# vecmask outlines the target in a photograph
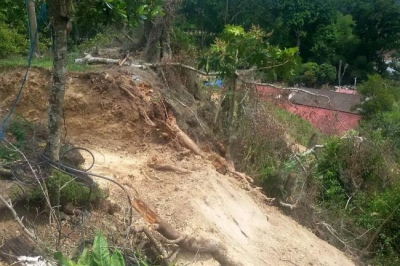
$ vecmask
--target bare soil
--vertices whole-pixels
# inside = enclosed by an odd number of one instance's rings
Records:
[[[193,236],[201,236],[221,241],[227,246],[229,255],[245,265],[354,265],[350,258],[334,247],[321,240],[311,232],[280,212],[277,208],[268,206],[256,192],[250,192],[242,188],[241,183],[232,176],[219,174],[211,161],[192,154],[177,146],[175,142],[162,139],[156,131],[144,123],[140,111],[141,107],[145,108],[151,119],[154,102],[159,100],[159,81],[151,71],[111,68],[105,68],[95,73],[69,73],[68,78],[68,85],[65,102],[66,133],[63,138],[74,145],[87,148],[93,152],[96,158],[96,162],[92,172],[109,177],[123,185],[132,197],[137,196],[180,231]],[[68,256],[72,255],[80,239],[102,229],[113,244],[118,245],[124,241],[125,227],[129,205],[123,192],[119,187],[103,179],[96,179],[102,187],[109,189],[109,201],[119,206],[116,213],[110,212],[108,207],[93,209],[84,226],[74,226],[72,221],[63,222],[63,229],[68,237],[64,240],[62,249]],[[50,72],[42,69],[32,69],[16,111],[32,121],[46,123],[46,100],[51,80]],[[10,106],[20,85],[24,69],[16,69],[0,73],[0,112],[3,117]],[[34,211],[27,212],[25,207],[19,207],[19,214],[35,226],[38,234],[47,243],[54,243],[55,233],[49,229],[47,218]],[[21,228],[16,224],[8,210],[0,208],[0,242],[22,234]],[[180,252],[175,265],[218,265],[211,255]],[[154,162],[173,165],[188,170],[189,173],[178,173],[166,171],[157,171],[147,166]],[[142,97],[133,102],[120,86],[130,87],[140,90]],[[4,194],[12,182],[0,180],[0,193]],[[140,216],[134,212],[134,224],[144,224]],[[82,153],[88,159],[86,164],[90,164],[90,155]],[[132,75],[139,77],[139,81],[132,81]]]

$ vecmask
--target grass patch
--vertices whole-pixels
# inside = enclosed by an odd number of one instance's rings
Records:
[[[17,57],[11,57],[4,59],[0,60],[0,68],[5,69],[10,69],[18,67],[26,67],[28,63],[28,58],[19,56]],[[67,70],[75,72],[84,72],[92,70],[94,66],[78,64],[73,63],[76,58],[80,57],[80,55],[76,53],[71,53],[67,55]],[[33,67],[38,67],[48,69],[52,69],[53,65],[52,57],[48,56],[46,56],[39,58],[33,58],[31,65]]]
[[[100,188],[97,183],[93,184],[91,189],[88,187],[78,183],[75,178],[69,175],[60,172],[55,169],[45,180],[45,184],[47,188],[49,195],[50,201],[52,205],[64,205],[71,202],[75,206],[83,206],[88,203],[97,204],[102,200],[106,198],[107,196]],[[44,196],[42,191],[38,185],[35,188],[29,191],[26,195],[26,197],[28,204],[31,202],[39,202],[43,200]]]
[[[326,137],[317,129],[312,126],[308,121],[281,108],[277,107],[272,107],[271,109],[274,117],[282,124],[289,135],[298,143],[304,146],[307,146],[311,137],[316,135],[320,142]]]

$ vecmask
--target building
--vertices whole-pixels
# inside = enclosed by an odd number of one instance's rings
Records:
[[[281,106],[290,112],[299,116],[307,120],[316,128],[322,132],[329,135],[336,134],[340,134],[344,132],[357,127],[361,116],[355,106],[361,102],[360,96],[357,94],[351,93],[345,93],[328,90],[318,89],[300,89],[296,91],[296,87],[292,89],[294,90],[285,97],[281,90],[270,87],[259,87],[258,90],[265,98],[270,100],[279,98],[279,105]]]

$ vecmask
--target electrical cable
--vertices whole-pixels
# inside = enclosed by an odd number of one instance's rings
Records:
[[[123,186],[114,180],[110,178],[100,175],[88,172],[87,172],[74,168],[68,166],[59,162],[56,162],[52,160],[42,153],[39,157],[39,158],[47,163],[54,168],[59,169],[59,168],[66,169],[72,172],[72,174],[85,174],[106,180],[115,184],[121,188],[124,192],[125,193],[130,206],[129,221],[129,227],[130,227],[133,221],[133,212],[131,202],[132,204],[131,198],[129,194]],[[94,182],[90,177],[90,182],[91,180],[94,184]],[[138,196],[138,193],[135,189],[135,191]]]
[[[4,139],[6,125],[10,117],[11,117],[15,110],[16,106],[19,101],[21,95],[24,88],[31,65],[33,58],[34,52],[34,48],[35,46],[38,33],[38,28],[37,28],[34,35],[34,40],[31,40],[31,43],[29,51],[28,63],[26,71],[23,78],[22,83],[9,112],[3,120],[1,124],[0,133],[0,141]],[[39,16],[40,17],[44,15],[45,4],[43,3],[40,11]],[[28,26],[29,36],[31,36],[30,31],[30,27],[29,18],[28,21]],[[27,1],[26,3],[26,9],[27,7]]]

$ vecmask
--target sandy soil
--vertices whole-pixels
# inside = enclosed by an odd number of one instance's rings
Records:
[[[132,196],[136,195],[135,189],[143,201],[180,231],[190,235],[207,237],[224,243],[228,249],[228,254],[245,265],[355,265],[345,254],[318,238],[308,230],[283,214],[276,208],[266,205],[256,193],[244,190],[235,178],[218,173],[211,162],[177,148],[173,144],[157,138],[154,130],[144,126],[140,119],[138,108],[118,86],[129,84],[141,89],[144,96],[142,100],[148,104],[157,88],[151,87],[152,81],[147,84],[129,82],[131,73],[105,70],[99,73],[85,74],[70,74],[65,106],[67,135],[66,139],[76,145],[90,149],[95,154],[96,162],[92,172],[110,177],[122,184]],[[46,92],[49,82],[49,72],[33,68],[17,110],[33,121],[45,121],[46,109]],[[101,185],[110,189],[110,200],[118,204],[122,209],[117,215],[111,216],[95,210],[89,219],[98,219],[93,228],[109,227],[118,234],[124,231],[123,222],[129,206],[121,189],[105,180],[98,180]],[[3,116],[12,100],[22,74],[22,70],[14,70],[0,74],[0,109]],[[210,255],[187,253],[183,252],[178,254],[177,265],[219,265]],[[20,232],[8,213],[0,217],[0,239]],[[181,167],[191,172],[186,174],[153,170],[146,165],[154,161]],[[152,77],[149,73],[135,71],[142,81]],[[141,224],[141,218],[134,213],[135,224]],[[16,232],[11,234],[10,228]]]

